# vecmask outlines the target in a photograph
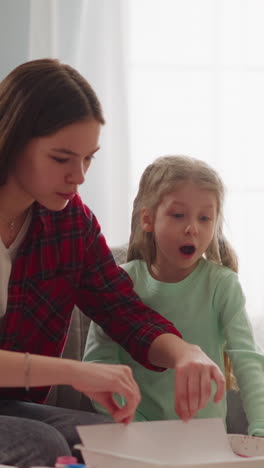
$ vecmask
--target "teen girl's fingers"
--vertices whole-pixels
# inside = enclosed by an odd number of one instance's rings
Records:
[[[117,422],[127,424],[133,420],[135,412],[136,406],[132,405],[133,406],[127,405],[122,409],[116,401],[112,393],[102,393],[100,394],[96,393],[92,395],[92,399],[96,401],[107,410],[107,411],[113,418]]]
[[[217,386],[217,390],[214,397],[214,402],[216,403],[220,401],[223,397],[225,393],[226,387],[226,382],[224,376],[220,372],[217,366],[214,366],[211,371],[211,379],[215,381]]]
[[[110,415],[118,422],[115,417],[115,414],[119,407],[119,406],[115,399],[114,398],[112,393],[108,392],[103,392],[105,393],[98,393],[90,394],[90,398],[98,403],[105,408]]]
[[[184,421],[188,421],[190,418],[189,404],[188,397],[188,376],[186,372],[186,369],[182,368],[176,368],[175,371],[175,410],[179,417]]]
[[[189,367],[180,369],[176,369],[176,392],[175,396],[176,400],[175,405],[175,409],[177,413],[182,420],[186,421],[195,416],[198,411],[206,406],[210,398],[211,392],[211,379],[217,379],[218,389],[214,401],[219,401],[223,395],[223,389],[222,385],[224,380],[222,374],[219,372],[217,367],[210,365],[206,366],[196,363]]]
[[[140,399],[135,391],[131,393],[131,389],[127,387],[127,388],[123,387],[119,394],[125,399],[125,404],[121,406],[117,403],[112,393],[112,401],[108,402],[108,404],[111,410],[111,414],[114,419],[118,422],[127,423],[131,422],[134,418],[135,412],[139,403]]]
[[[127,402],[124,407],[117,409],[113,414],[114,419],[118,422],[120,422],[126,424],[127,424],[133,421],[135,414],[135,410],[136,412],[137,404],[136,406],[132,405],[132,407],[129,402]]]
[[[135,380],[134,379],[132,371],[128,366],[122,366],[127,374],[127,379],[123,381],[121,381],[120,386],[116,391],[120,393],[126,400],[128,402],[132,401],[134,405],[138,405],[141,399],[140,391],[138,386]]]
[[[209,400],[211,393],[211,380],[209,368],[205,367],[197,363],[192,366],[192,370],[188,373],[187,380],[187,399],[189,410],[189,418],[194,417],[197,412],[201,409],[205,407]]]
[[[124,398],[126,402],[124,406],[121,407],[117,404],[114,411],[113,416],[116,421],[128,423],[128,422],[132,421],[137,407],[141,399],[139,388],[133,377],[131,369],[127,366],[121,366],[123,373],[121,380],[115,382],[115,392],[119,394]]]
[[[193,417],[200,408],[201,390],[201,378],[200,374],[199,369],[195,368],[188,376],[187,383],[187,394],[189,410],[190,417]]]
[[[106,365],[106,369],[115,371],[114,372],[115,379],[108,382],[108,386],[104,381],[104,389],[101,391],[86,391],[88,396],[102,405],[111,415],[115,420],[117,422],[129,423],[133,420],[135,412],[141,398],[139,389],[133,377],[131,369],[125,366],[112,365],[112,369],[110,369],[110,365]],[[114,394],[118,394],[125,399],[125,405],[121,407],[115,399]]]
[[[210,398],[212,389],[211,378],[210,371],[208,368],[204,368],[202,372],[200,378],[200,399],[199,406],[197,409],[197,411],[205,407],[207,404]]]
[[[103,403],[104,408],[106,403],[111,414],[115,413],[115,417],[121,417],[131,420],[139,403],[141,398],[138,386],[133,377],[132,371],[128,366],[112,364],[90,363],[81,363],[74,361],[72,364],[74,371],[70,375],[73,381],[72,385],[78,390],[84,393],[89,397]],[[104,395],[117,393],[124,397],[126,401],[126,404],[123,410],[121,411],[118,405],[113,402]]]

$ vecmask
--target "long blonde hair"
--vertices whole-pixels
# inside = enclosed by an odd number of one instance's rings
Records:
[[[156,252],[155,237],[153,232],[145,232],[141,226],[141,213],[143,208],[147,208],[154,218],[158,206],[165,195],[175,190],[175,187],[182,182],[192,181],[200,187],[211,191],[215,194],[217,202],[217,222],[214,236],[210,244],[205,253],[205,257],[209,260],[225,266],[236,272],[238,271],[238,264],[237,257],[234,250],[227,240],[223,233],[223,209],[225,190],[221,179],[215,170],[206,163],[200,160],[186,156],[178,155],[159,157],[146,168],[140,180],[138,192],[134,201],[131,224],[131,232],[128,249],[127,261],[138,259],[144,260],[150,268],[156,257]],[[227,388],[237,388],[236,380],[233,374],[231,362],[227,354],[224,352],[224,357]]]

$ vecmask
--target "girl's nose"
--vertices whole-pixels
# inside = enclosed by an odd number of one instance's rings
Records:
[[[81,185],[85,180],[85,173],[82,166],[78,166],[68,174],[66,179],[68,184],[69,183],[70,183],[74,185]]]
[[[198,227],[196,223],[192,223],[192,224],[187,225],[185,229],[185,234],[196,235],[198,234]]]

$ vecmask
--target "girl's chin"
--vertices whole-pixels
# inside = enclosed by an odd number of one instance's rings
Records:
[[[55,201],[41,200],[37,200],[39,203],[47,209],[51,211],[60,211],[64,209],[67,205],[69,201],[70,200],[61,200],[54,202]]]

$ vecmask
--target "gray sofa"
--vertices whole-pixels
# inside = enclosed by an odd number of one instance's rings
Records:
[[[78,308],[75,308],[73,312],[72,320],[66,345],[64,351],[63,356],[72,359],[81,360],[83,355],[85,343],[90,321]],[[69,386],[59,386],[57,387],[53,387],[48,397],[47,404],[68,408],[94,411],[87,397],[81,394]],[[236,433],[247,434],[247,421],[241,402],[239,392],[229,391],[227,395],[227,405],[228,409],[227,414],[227,431],[230,433]],[[126,259],[126,245],[120,247],[112,248],[113,255],[117,264],[125,263]]]

